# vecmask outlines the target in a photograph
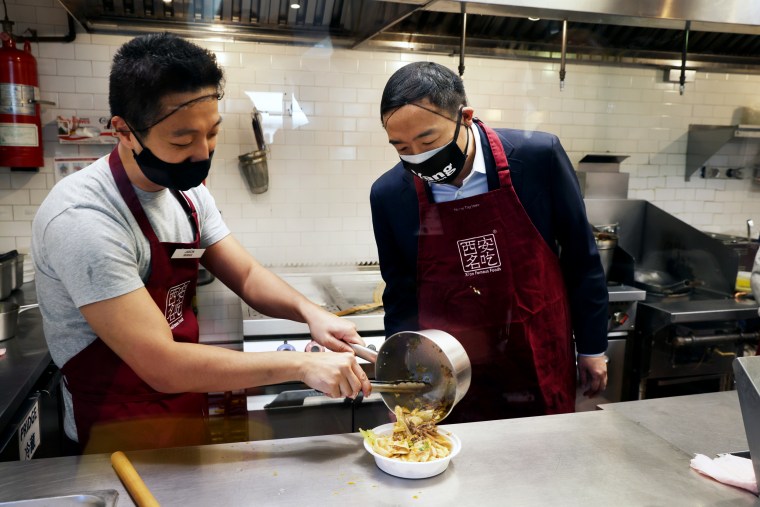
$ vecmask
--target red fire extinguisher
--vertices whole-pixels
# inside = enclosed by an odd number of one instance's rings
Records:
[[[39,87],[36,60],[31,53],[31,44],[25,40],[23,51],[17,48],[12,36],[6,32],[1,32],[0,37],[2,44],[0,51],[0,166],[25,169],[42,167],[44,163],[39,100]]]

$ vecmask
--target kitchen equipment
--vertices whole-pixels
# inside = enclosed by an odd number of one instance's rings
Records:
[[[145,484],[125,454],[118,450],[111,455],[111,462],[114,469],[138,507],[160,507],[160,505]]]
[[[395,381],[370,381],[373,392],[400,393],[418,393],[433,388],[428,382],[417,382],[399,380]]]
[[[600,256],[606,280],[609,280],[609,274],[614,255],[615,248],[617,247],[618,239],[617,235],[613,233],[601,231],[594,227],[594,236],[596,244]]]
[[[85,491],[80,493],[55,496],[47,496],[7,502],[0,502],[0,507],[64,507],[83,506],[116,507],[118,499],[118,491],[109,488],[109,490]]]
[[[252,114],[252,127],[257,147],[254,151],[239,156],[239,167],[251,191],[255,194],[265,193],[268,189],[268,177],[267,156],[269,151],[265,142],[261,121],[261,113],[254,107]]]
[[[460,451],[462,446],[461,441],[456,435],[444,429],[438,428],[439,433],[452,442],[452,448],[450,454],[443,458],[425,462],[408,462],[383,456],[375,452],[369,443],[365,438],[364,443],[365,449],[374,457],[376,465],[385,472],[396,477],[411,479],[419,479],[431,477],[438,475],[446,470],[450,462]],[[390,434],[393,430],[394,423],[380,425],[372,430],[377,436],[384,436]]]
[[[13,273],[13,289],[19,289],[24,282],[24,263],[25,255],[18,253],[15,259],[15,269]]]
[[[38,307],[38,304],[32,304],[20,306],[13,302],[0,302],[0,341],[2,341],[13,337],[16,333],[18,315],[23,312]]]
[[[16,269],[16,262],[17,252],[14,250],[0,255],[0,300],[5,299],[10,296],[11,292],[15,289]]]
[[[585,202],[590,223],[619,223],[618,247],[628,252],[634,260],[633,284],[647,291],[645,299],[637,304],[634,326],[626,349],[623,400],[654,398],[730,390],[733,385],[732,360],[743,355],[754,355],[760,340],[760,321],[757,302],[734,296],[739,260],[730,247],[647,202],[639,200],[610,200],[592,199]]]
[[[628,198],[629,174],[620,171],[620,163],[630,156],[605,153],[603,154],[587,154],[578,163],[576,174],[583,198]]]
[[[297,381],[245,389],[243,401],[246,411],[246,440],[274,439],[356,432],[360,428],[371,428],[392,421],[392,415],[385,406],[379,392],[375,391],[368,397],[358,396],[354,399],[330,398]],[[333,313],[377,302],[382,289],[382,278],[376,266],[324,266],[305,268],[287,268],[276,272],[281,278],[316,304]],[[306,324],[267,316],[242,303],[243,350],[247,352],[262,352],[291,350],[312,353],[332,353],[319,346],[315,346]],[[353,323],[368,347],[379,348],[386,338],[383,323],[384,314],[382,306],[349,314],[344,318]],[[375,378],[373,364],[360,358],[359,362],[370,380]]]
[[[687,293],[696,285],[694,281],[687,279],[679,279],[665,271],[653,269],[637,268],[634,271],[634,284],[652,294],[663,295],[674,295]]]
[[[359,357],[375,363],[375,379],[382,381],[391,381],[406,380],[429,383],[432,387],[424,392],[417,391],[402,393],[381,393],[383,400],[388,408],[393,411],[397,405],[408,409],[421,408],[433,408],[441,411],[437,421],[443,420],[464,396],[469,388],[471,379],[471,366],[466,351],[459,341],[451,335],[441,330],[423,330],[398,332],[387,339],[377,351],[353,344],[351,346]]]

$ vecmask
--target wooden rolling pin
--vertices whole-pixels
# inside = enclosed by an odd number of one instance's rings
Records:
[[[160,507],[159,503],[152,494],[143,481],[125,454],[121,451],[117,451],[111,455],[111,462],[113,467],[134,501],[138,507]]]

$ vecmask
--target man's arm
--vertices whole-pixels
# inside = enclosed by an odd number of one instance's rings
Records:
[[[584,203],[573,167],[558,139],[553,137],[553,169],[550,180],[555,228],[561,251],[560,260],[568,294],[572,323],[578,354],[579,377],[586,396],[593,396],[606,388],[607,378],[606,359],[603,354],[607,349],[608,295],[605,277],[591,228],[586,215]]]
[[[410,206],[396,193],[392,194],[380,187],[387,184],[381,180],[373,185],[370,195],[370,199],[374,236],[377,247],[381,273],[386,285],[383,295],[385,332],[387,337],[400,331],[419,330],[418,317],[416,275],[416,247],[419,224],[416,205]],[[409,237],[399,238],[397,231]],[[382,178],[391,178],[391,174],[387,173]],[[407,244],[400,244],[406,238]]]
[[[147,383],[159,392],[206,392],[232,390],[287,381],[301,381],[332,396],[354,396],[363,386],[359,378],[365,377],[352,354],[264,353],[245,353],[207,345],[175,342],[167,321],[144,287],[124,295],[83,306],[80,310],[97,335]]]
[[[347,343],[365,344],[358,334],[353,323],[328,312],[312,302],[273,273],[259,264],[240,244],[233,236],[229,235],[208,248],[202,258],[203,265],[248,304],[266,315],[307,323],[315,340],[331,350],[342,352],[353,352]]]

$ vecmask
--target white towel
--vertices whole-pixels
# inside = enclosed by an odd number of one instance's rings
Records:
[[[713,459],[701,454],[696,454],[690,464],[695,470],[720,482],[745,489],[757,495],[758,493],[758,487],[752,463],[750,459],[727,454],[719,455],[717,458]]]

